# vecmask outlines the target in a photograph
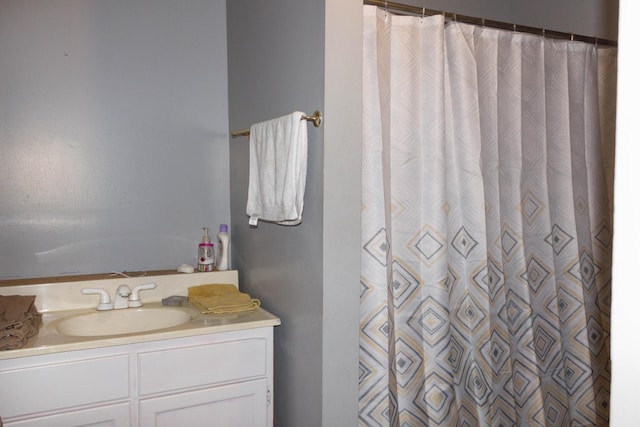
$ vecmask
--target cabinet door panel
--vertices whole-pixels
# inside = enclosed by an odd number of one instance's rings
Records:
[[[5,422],[3,427],[104,427],[127,427],[130,425],[129,420],[130,404],[126,403],[82,410],[78,410],[73,412],[62,414],[44,416],[32,419],[13,422]]]
[[[267,389],[266,380],[257,380],[242,383],[148,399],[140,401],[140,427],[174,427],[178,426],[201,427],[209,426],[230,427],[267,427]]]
[[[64,408],[124,399],[129,398],[129,355],[118,355],[107,357],[72,361],[48,365],[30,366],[14,369],[0,370],[0,414],[5,419],[18,416],[56,410]]]

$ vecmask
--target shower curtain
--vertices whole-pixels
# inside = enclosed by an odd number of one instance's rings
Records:
[[[616,50],[579,42],[565,41],[445,21],[442,16],[424,17],[397,16],[371,6],[364,6],[364,65],[360,394],[360,424],[364,426],[608,426],[610,298],[611,279],[613,147],[614,142]]]

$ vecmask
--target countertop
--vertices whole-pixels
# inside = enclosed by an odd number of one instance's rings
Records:
[[[0,351],[0,360],[61,352],[105,347],[223,332],[280,325],[280,319],[262,308],[244,312],[229,314],[202,314],[188,303],[182,309],[189,311],[192,316],[191,321],[174,327],[138,333],[106,336],[69,336],[58,332],[56,325],[59,320],[74,315],[96,312],[97,296],[82,295],[79,290],[83,287],[100,287],[106,290],[112,295],[119,284],[128,284],[132,287],[142,282],[153,282],[157,284],[157,289],[140,292],[144,307],[162,307],[161,300],[167,296],[176,295],[186,296],[188,287],[210,283],[231,283],[237,285],[237,272],[233,271],[192,274],[174,274],[131,279],[121,278],[53,283],[45,283],[0,287],[0,295],[36,295],[36,305],[43,316],[43,324],[38,334],[30,339],[21,349]]]

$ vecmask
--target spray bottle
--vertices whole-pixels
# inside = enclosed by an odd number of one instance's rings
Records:
[[[202,272],[209,272],[214,270],[214,247],[211,241],[209,234],[209,230],[207,227],[203,227],[204,233],[202,240],[198,247],[198,270]]]

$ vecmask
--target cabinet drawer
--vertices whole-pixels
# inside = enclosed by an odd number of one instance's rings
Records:
[[[17,416],[49,411],[87,404],[94,404],[119,399],[126,399],[129,395],[129,355],[117,355],[108,357],[74,361],[56,364],[36,366],[28,366],[12,369],[0,370],[0,415],[6,419]]]
[[[267,344],[265,339],[257,338],[187,347],[142,353],[138,356],[139,382],[139,389],[140,395],[145,395],[181,389],[199,387],[219,383],[266,377]]]

